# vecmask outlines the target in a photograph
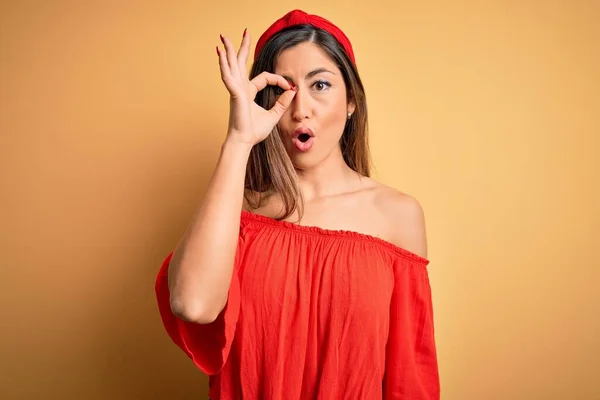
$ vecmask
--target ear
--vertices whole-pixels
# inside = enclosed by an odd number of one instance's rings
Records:
[[[354,102],[349,102],[347,108],[347,113],[353,114],[356,108],[356,106]]]

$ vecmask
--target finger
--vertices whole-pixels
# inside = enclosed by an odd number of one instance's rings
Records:
[[[287,90],[277,99],[273,107],[268,111],[273,117],[277,121],[282,117],[289,107],[293,99],[297,92],[294,90]]]
[[[217,52],[219,60],[219,65],[221,74],[221,78],[222,80],[228,88],[229,90],[229,83],[231,80],[231,72],[226,58],[226,54],[224,50],[221,50],[217,45]]]
[[[247,63],[249,52],[251,45],[251,38],[249,33],[245,29],[244,32],[239,52],[237,57],[238,63],[239,72],[242,77],[248,77],[247,67]]]
[[[257,91],[263,90],[266,86],[270,85],[274,86],[278,86],[286,90],[292,89],[292,87],[288,81],[284,78],[282,76],[267,72],[263,72],[257,76],[250,81],[256,87]]]
[[[231,72],[231,76],[235,78],[239,78],[239,71],[236,56],[236,52],[229,38],[221,36],[222,43],[224,44],[226,51],[226,56],[229,66]]]

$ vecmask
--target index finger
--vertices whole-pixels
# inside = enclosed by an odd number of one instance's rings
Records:
[[[268,85],[278,86],[286,90],[293,89],[293,86],[282,76],[267,72],[263,72],[257,76],[250,81],[253,85],[256,88],[257,92],[264,89]]]

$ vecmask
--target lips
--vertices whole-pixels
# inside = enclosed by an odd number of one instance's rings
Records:
[[[292,141],[294,145],[298,151],[303,152],[308,151],[312,147],[314,140],[314,134],[312,130],[307,127],[299,127],[294,131]]]

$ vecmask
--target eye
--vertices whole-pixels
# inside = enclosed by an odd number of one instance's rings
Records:
[[[284,91],[281,87],[277,86],[273,86],[273,91],[276,96],[280,96]]]
[[[312,85],[319,91],[324,91],[330,87],[331,87],[331,84],[328,82],[324,80],[320,80],[316,82]]]

